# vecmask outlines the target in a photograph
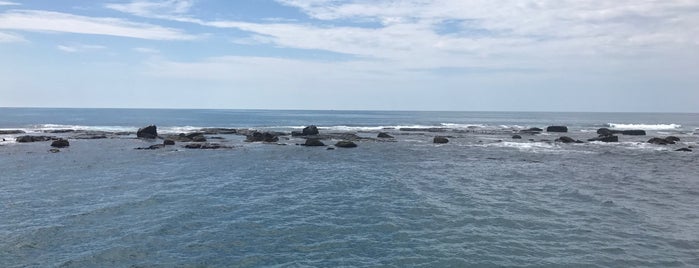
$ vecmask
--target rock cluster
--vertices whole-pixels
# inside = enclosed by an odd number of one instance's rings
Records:
[[[154,124],[149,126],[138,129],[137,133],[136,134],[138,138],[150,139],[154,139],[158,137],[157,128]]]

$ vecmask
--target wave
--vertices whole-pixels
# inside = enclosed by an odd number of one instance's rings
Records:
[[[628,129],[651,130],[666,130],[681,129],[682,126],[678,124],[628,124],[612,123],[608,123],[607,126],[611,128],[618,129]]]

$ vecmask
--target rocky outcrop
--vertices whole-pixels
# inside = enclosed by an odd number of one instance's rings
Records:
[[[306,127],[301,131],[294,131],[292,132],[292,136],[307,136],[318,135],[319,133],[318,129],[315,125],[311,125]]]
[[[227,146],[226,146],[216,143],[192,143],[184,146],[184,148],[191,149],[219,149],[232,148]]]
[[[445,144],[449,142],[448,138],[443,136],[437,136],[433,138],[433,143],[440,144]]]
[[[549,126],[546,128],[546,132],[553,132],[564,133],[568,132],[568,130],[567,126]]]
[[[5,135],[18,134],[22,134],[26,133],[25,131],[21,130],[0,130],[0,135]]]
[[[69,147],[70,145],[68,140],[62,139],[58,139],[53,141],[50,146],[52,147],[61,148]]]
[[[175,141],[170,139],[166,139],[163,141],[163,145],[175,145]]]
[[[378,132],[377,138],[389,139],[393,139],[394,137],[384,132],[380,132],[379,134]]]
[[[37,142],[48,141],[52,140],[56,140],[58,138],[51,136],[33,136],[25,135],[27,136],[22,136],[16,137],[16,142],[22,143]]]
[[[645,130],[616,130],[605,128],[601,128],[597,130],[597,134],[604,136],[608,136],[616,134],[627,135],[639,136],[643,136],[647,134]]]
[[[271,143],[280,141],[278,137],[272,133],[268,132],[258,132],[256,131],[246,136],[246,142],[267,142]]]
[[[137,133],[136,134],[138,138],[150,139],[154,139],[158,137],[157,128],[154,124],[149,126],[138,129]]]
[[[141,147],[135,148],[138,150],[153,150],[160,149],[165,147],[165,144],[157,144],[147,147]]]
[[[588,139],[588,141],[595,142],[593,141],[610,142],[618,142],[619,140],[618,136],[612,135],[608,135],[606,136],[602,136],[595,138]]]
[[[689,148],[681,148],[674,151],[683,152],[691,152],[693,151]]]
[[[648,140],[647,143],[648,143],[659,145],[663,145],[674,144],[681,140],[677,137],[673,136],[669,136],[665,138],[662,138],[654,137]]]
[[[522,136],[520,135],[514,135],[513,134],[512,139],[522,139]]]
[[[532,128],[521,130],[518,132],[521,134],[527,134],[531,135],[540,134],[543,130],[543,129],[535,127],[532,127]]]
[[[237,129],[227,128],[204,128],[200,130],[203,133],[209,135],[228,134],[237,134],[238,132],[238,130]]]
[[[562,136],[555,140],[555,142],[570,143],[574,143],[577,141],[574,139],[566,136]]]
[[[318,139],[316,138],[308,138],[310,139],[306,139],[305,143],[302,145],[307,146],[325,146],[325,144]]]
[[[357,147],[357,144],[351,141],[340,141],[336,143],[335,146],[341,148],[352,148]]]
[[[168,139],[173,141],[182,142],[206,142],[207,140],[203,133],[199,132],[193,132],[195,133],[191,133],[185,134],[186,133],[181,133],[177,135],[170,135],[165,137],[165,139]]]

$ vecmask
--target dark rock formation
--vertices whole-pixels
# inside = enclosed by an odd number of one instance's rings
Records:
[[[512,139],[522,139],[522,136],[520,135],[514,135],[513,134]]]
[[[595,138],[588,139],[588,141],[593,141],[610,142],[617,142],[619,141],[618,136],[610,135],[606,136],[602,136]]]
[[[208,140],[202,135],[196,135],[191,138],[192,142],[205,142]]]
[[[231,148],[231,147],[220,145],[222,144],[214,143],[192,143],[184,146],[184,148],[191,149],[214,149]]]
[[[138,138],[153,139],[157,138],[158,136],[157,132],[157,128],[155,125],[152,125],[138,129],[137,133],[136,134]]]
[[[204,128],[200,130],[200,131],[207,135],[222,134],[237,134],[237,129],[227,128]]]
[[[319,133],[318,129],[315,125],[311,125],[306,127],[301,131],[294,131],[292,132],[292,136],[305,136],[318,135]]]
[[[0,130],[0,135],[5,135],[18,134],[22,134],[26,133],[25,131],[21,130]]]
[[[661,145],[675,144],[677,140],[678,142],[679,140],[679,138],[672,136],[668,136],[670,137],[663,138],[659,138],[655,137],[648,140],[647,142],[652,144]]]
[[[540,134],[543,130],[544,129],[533,127],[528,129],[522,130],[519,131],[520,134],[527,134],[531,135]]]
[[[563,136],[559,137],[559,138],[555,140],[555,142],[570,143],[575,143],[576,141],[576,140],[566,136]]]
[[[568,132],[568,130],[567,126],[548,126],[546,129],[547,132],[558,132],[563,133]]]
[[[175,141],[170,139],[165,139],[163,143],[163,145],[175,145]]]
[[[107,135],[103,134],[99,134],[83,133],[84,134],[80,134],[70,137],[73,139],[104,139],[108,138]]]
[[[441,136],[436,136],[435,138],[434,136],[433,143],[440,144],[445,144],[449,142],[448,138]]]
[[[356,146],[358,145],[351,141],[340,141],[336,143],[335,146],[341,148],[351,148],[358,147]]]
[[[691,152],[693,151],[689,148],[681,148],[674,151],[683,152]]]
[[[680,140],[681,139],[675,136],[669,136],[665,138],[665,140],[675,142],[679,142]]]
[[[22,143],[35,142],[47,141],[51,140],[55,140],[57,139],[56,137],[48,136],[33,136],[25,135],[27,136],[22,136],[16,137],[16,142]]]
[[[607,136],[615,134],[630,135],[638,136],[642,136],[646,135],[646,131],[644,130],[614,130],[606,128],[601,128],[597,130],[597,134],[604,136]]]
[[[41,132],[46,133],[58,134],[63,133],[69,133],[76,132],[76,130],[72,129],[56,129],[52,130],[44,130]]]
[[[389,139],[394,138],[394,137],[384,132],[380,132],[379,134],[378,132],[377,138],[387,138]]]
[[[51,143],[51,147],[61,148],[68,147],[70,145],[68,141],[68,140],[63,139],[60,139],[56,140]]]
[[[325,144],[318,139],[316,138],[308,138],[303,145],[306,146],[325,146]]]
[[[279,138],[275,135],[273,133],[267,132],[258,132],[256,131],[246,136],[246,142],[278,142]]]
[[[135,148],[138,150],[154,150],[163,148],[166,146],[163,144],[157,144],[147,147],[141,147]]]

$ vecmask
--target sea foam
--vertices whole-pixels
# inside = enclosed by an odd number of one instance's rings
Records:
[[[652,130],[665,130],[680,129],[682,126],[678,124],[628,124],[612,123],[608,123],[607,126],[616,129],[629,129]]]

